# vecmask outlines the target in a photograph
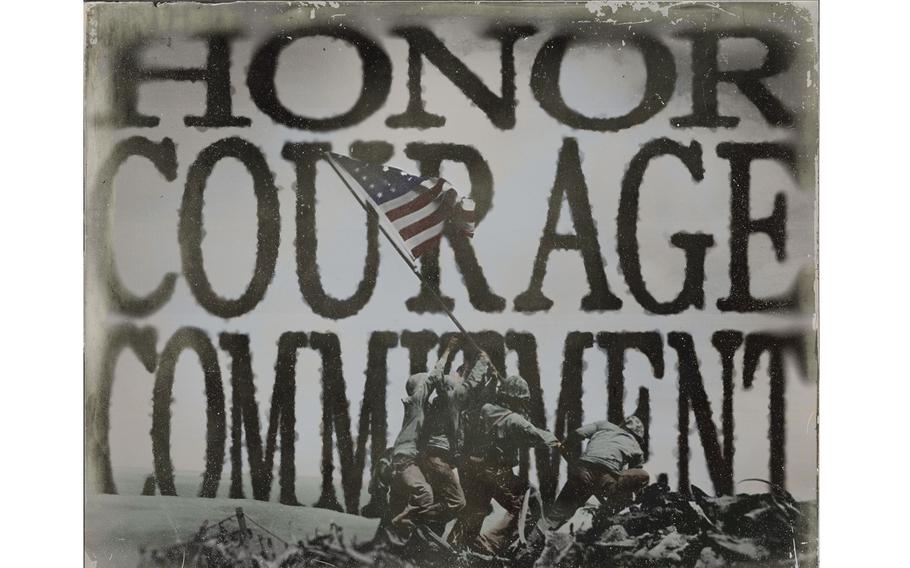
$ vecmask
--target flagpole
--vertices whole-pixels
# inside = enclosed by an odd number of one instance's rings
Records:
[[[479,352],[483,352],[465,328],[446,304],[435,288],[426,283],[415,263],[400,249],[398,245],[388,232],[381,222],[377,218],[377,224],[380,230],[402,259],[408,265],[412,272],[437,300],[439,304],[467,341]],[[378,216],[378,213],[364,201],[360,197],[356,191],[348,182],[338,169],[333,160],[326,151],[326,160],[358,203],[362,206],[367,213]]]

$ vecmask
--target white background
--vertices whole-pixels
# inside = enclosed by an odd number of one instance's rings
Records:
[[[902,172],[908,146],[903,137],[908,127],[905,105],[905,27],[910,11],[899,2],[853,3],[828,1],[821,10],[822,123],[820,224],[821,240],[821,560],[825,566],[888,566],[900,564],[905,528],[906,426],[907,374],[899,359],[905,347],[906,250],[907,182]],[[11,565],[37,565],[33,552],[53,546],[59,565],[75,565],[82,556],[82,264],[81,5],[71,2],[44,2],[39,16],[34,4],[18,3],[5,6],[6,29],[0,35],[6,80],[2,90],[4,115],[4,218],[0,226],[4,265],[4,339],[7,357],[3,420],[6,458],[2,474],[6,518],[12,526],[14,546],[5,547]]]

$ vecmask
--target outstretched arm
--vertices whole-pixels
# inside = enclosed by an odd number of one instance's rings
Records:
[[[561,443],[557,437],[549,431],[538,428],[525,418],[513,414],[515,419],[511,422],[512,425],[511,432],[520,437],[530,445],[538,447],[560,447]]]
[[[457,338],[452,338],[447,345],[444,351],[429,374],[427,382],[430,387],[430,390],[441,387],[444,383],[445,377],[445,368],[448,363],[452,353],[458,342]]]
[[[465,379],[469,383],[477,385],[484,385],[487,381],[487,377],[493,367],[488,355],[485,352],[481,351],[474,362],[470,369],[467,373]]]
[[[478,397],[481,401],[489,401],[493,399],[495,394],[499,378],[499,376],[491,360],[486,352],[481,351],[473,367],[467,377],[466,381],[466,385],[468,389],[474,392],[474,396]]]

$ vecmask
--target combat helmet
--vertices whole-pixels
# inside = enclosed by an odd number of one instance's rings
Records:
[[[525,401],[530,399],[530,390],[526,381],[518,375],[511,375],[500,381],[499,393],[501,397]]]

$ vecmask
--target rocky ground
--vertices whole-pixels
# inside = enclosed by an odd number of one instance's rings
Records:
[[[703,568],[770,567],[805,567],[817,565],[816,510],[814,503],[798,503],[785,493],[742,494],[737,496],[711,497],[693,487],[691,496],[684,496],[659,483],[645,489],[633,505],[616,513],[603,507],[594,510],[591,525],[584,530],[549,534],[546,547],[536,564],[536,568],[667,567]],[[421,531],[406,546],[394,550],[350,538],[339,525],[331,524],[324,532],[298,542],[286,542],[250,517],[240,520],[236,516],[202,526],[185,544],[141,551],[140,568],[158,568],[171,566],[285,568],[323,567],[350,568],[408,568],[427,567],[452,568],[519,567],[514,560],[451,550],[442,540]]]

